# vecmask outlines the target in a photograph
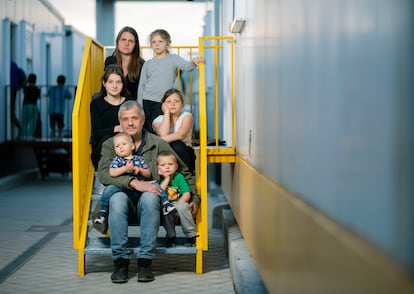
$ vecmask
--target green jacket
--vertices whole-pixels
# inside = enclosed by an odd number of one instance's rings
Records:
[[[110,184],[115,185],[123,189],[132,189],[129,185],[130,181],[136,177],[129,175],[123,175],[116,177],[111,177],[109,173],[109,169],[112,161],[116,155],[114,151],[113,139],[109,138],[102,144],[101,157],[98,168],[98,173],[100,181],[103,185],[108,185]],[[159,137],[144,130],[143,131],[143,140],[145,144],[142,149],[141,156],[143,156],[150,168],[153,179],[159,182],[160,178],[158,174],[157,163],[157,155],[163,151],[172,151],[175,155],[175,153],[168,143]],[[176,154],[179,166],[178,171],[182,173],[187,181],[192,191],[192,202],[200,205],[200,199],[196,192],[195,178],[181,159]]]

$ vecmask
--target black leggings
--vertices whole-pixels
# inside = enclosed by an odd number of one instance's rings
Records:
[[[187,166],[192,173],[194,174],[195,170],[195,162],[196,158],[195,153],[192,147],[186,145],[181,141],[180,140],[176,141],[170,142],[170,145],[177,154],[181,159]]]
[[[152,123],[155,118],[163,114],[162,109],[162,105],[160,102],[156,102],[149,100],[143,100],[143,107],[145,114],[146,118],[143,127],[148,131],[155,134],[155,131],[153,130]]]

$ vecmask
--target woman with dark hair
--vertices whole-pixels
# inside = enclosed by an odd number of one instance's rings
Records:
[[[92,151],[91,158],[96,171],[101,154],[101,145],[107,138],[112,137],[116,133],[121,131],[121,128],[119,124],[118,113],[119,108],[122,103],[127,100],[135,100],[129,93],[125,86],[126,84],[123,69],[117,65],[108,65],[105,70],[102,80],[101,90],[97,98],[93,99],[90,104],[91,126],[91,139]]]
[[[125,85],[129,92],[131,96],[137,99],[138,84],[140,79],[141,69],[145,61],[141,56],[141,52],[140,47],[139,38],[136,30],[131,27],[126,26],[120,30],[117,36],[116,41],[116,46],[112,55],[107,57],[105,61],[105,68],[111,64],[115,64],[119,65],[123,69],[125,80]]]

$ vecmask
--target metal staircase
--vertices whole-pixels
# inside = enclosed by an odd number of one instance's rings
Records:
[[[194,46],[190,47],[190,59],[193,49],[198,49],[198,55],[206,58],[209,68],[204,64],[199,64],[198,75],[198,115],[193,109],[193,116],[198,118],[199,140],[199,146],[195,148],[197,156],[196,171],[196,180],[197,190],[201,200],[199,212],[196,219],[197,235],[196,247],[183,247],[185,237],[179,237],[180,230],[177,230],[177,246],[173,248],[167,248],[163,246],[164,241],[161,234],[156,250],[157,254],[195,254],[195,272],[201,274],[203,270],[203,252],[208,250],[207,170],[209,162],[219,163],[226,162],[234,162],[236,158],[234,142],[234,41],[233,37],[200,37],[198,48]],[[73,156],[73,225],[74,247],[78,252],[78,274],[81,276],[85,275],[85,255],[111,255],[111,250],[109,246],[109,236],[104,236],[94,230],[91,222],[92,210],[101,196],[96,186],[94,170],[90,158],[89,136],[91,132],[89,106],[93,94],[100,89],[100,81],[105,55],[105,48],[90,38],[86,41],[78,87],[72,118],[73,126],[72,152]],[[228,99],[219,99],[219,87],[219,71],[226,72],[228,93],[222,96]],[[134,228],[134,233],[138,231],[137,235],[129,235],[129,249],[131,254],[137,254],[139,246],[139,228]],[[207,99],[214,101],[214,114],[211,121],[208,122]],[[214,81],[212,92],[206,90],[206,77]],[[219,137],[223,132],[227,134],[225,142],[231,142],[225,145]],[[207,146],[207,136],[212,143]],[[220,109],[222,105],[226,110]]]
[[[88,226],[90,234],[89,234],[85,245],[84,252],[85,255],[111,255],[112,253],[109,244],[109,235],[105,236],[99,233],[91,233],[93,229],[92,219],[92,211],[93,209],[100,199],[102,190],[99,185],[94,185],[93,193],[91,199],[91,208]],[[165,240],[161,231],[157,241],[156,252],[158,254],[196,254],[196,247],[185,247],[184,244],[186,237],[177,237],[177,245],[171,249],[164,246]],[[139,226],[131,224],[131,227],[138,227],[133,229],[135,235],[130,235],[129,238],[127,247],[129,254],[133,256],[138,254],[138,251],[140,242],[139,231]],[[95,184],[97,179],[95,176]]]

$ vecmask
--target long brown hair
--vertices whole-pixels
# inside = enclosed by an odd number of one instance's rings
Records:
[[[120,76],[123,86],[123,87],[120,94],[121,97],[129,97],[130,95],[126,86],[125,85],[125,79],[122,67],[118,65],[112,64],[107,66],[101,80],[102,83],[101,88],[99,95],[100,98],[104,98],[107,94],[107,92],[103,84],[107,82],[111,74],[115,74],[119,76]]]
[[[174,94],[176,94],[178,95],[180,99],[182,104],[184,105],[184,96],[181,91],[177,90],[179,89],[172,88],[168,90],[164,93],[164,94],[160,102],[161,104],[165,102],[168,97]]]
[[[122,61],[121,54],[119,50],[119,41],[123,32],[127,32],[133,35],[135,40],[135,46],[131,54],[131,60],[128,66],[128,79],[132,82],[137,82],[139,78],[141,69],[145,61],[141,56],[141,52],[138,34],[134,28],[127,26],[120,30],[117,36],[116,41],[116,46],[114,51],[112,55],[115,57],[116,63],[122,67]]]

